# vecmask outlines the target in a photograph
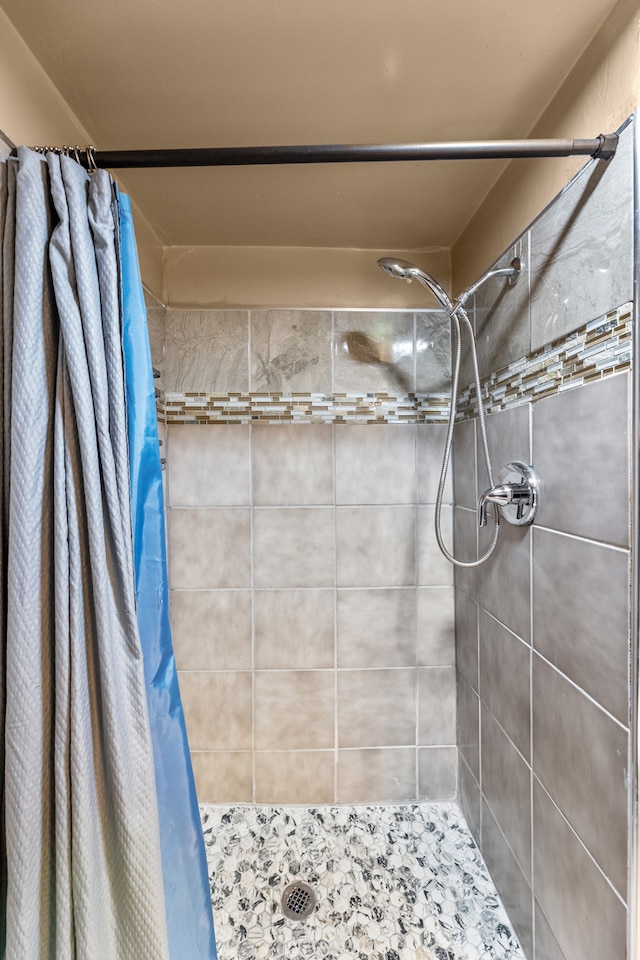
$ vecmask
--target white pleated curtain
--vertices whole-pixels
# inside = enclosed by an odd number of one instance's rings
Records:
[[[0,164],[2,379],[1,561],[3,664],[4,831],[2,856],[5,914],[1,956],[11,960],[162,960],[168,957],[155,784],[133,578],[129,482],[117,250],[112,183],[105,170],[89,175],[73,160],[50,153],[44,158],[22,147],[17,158]]]

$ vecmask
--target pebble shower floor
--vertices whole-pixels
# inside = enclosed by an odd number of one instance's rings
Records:
[[[483,861],[457,804],[448,802],[395,806],[325,807],[321,808],[201,805],[219,960],[492,960],[525,960]],[[290,920],[284,916],[281,902],[284,889],[297,879],[313,886],[318,904],[307,920]]]

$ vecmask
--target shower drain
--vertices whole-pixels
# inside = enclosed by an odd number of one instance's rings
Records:
[[[283,892],[282,901],[282,908],[284,916],[293,920],[304,920],[312,913],[316,905],[316,895],[312,887],[308,884],[302,881],[297,881],[288,885]]]

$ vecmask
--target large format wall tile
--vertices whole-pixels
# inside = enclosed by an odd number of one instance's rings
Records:
[[[331,381],[332,358],[331,353],[332,331],[332,317],[330,312],[309,310],[303,311],[282,310],[256,311],[250,311],[251,345],[251,390],[324,392]]]
[[[431,801],[455,799],[457,794],[457,749],[453,746],[418,747],[418,799]]]
[[[621,135],[616,157],[609,161],[592,161],[531,227],[531,299],[532,350],[571,331],[581,325],[632,299],[633,291],[633,123]]]
[[[190,392],[225,393],[229,391],[245,391],[249,389],[248,351],[249,333],[247,311],[166,308],[166,362],[163,382],[166,392]]]
[[[256,802],[264,804],[301,804],[310,805],[332,803],[334,795],[334,751],[315,750],[317,751],[260,751],[256,753]]]
[[[405,801],[409,798],[417,796],[415,747],[399,747],[380,749],[342,749],[338,751],[337,780],[337,801],[341,803],[384,803]]]
[[[530,758],[530,647],[505,628],[485,611],[481,609],[479,627],[480,697],[526,760]]]
[[[629,480],[628,375],[621,374],[541,400],[533,406],[533,439],[534,467],[543,486],[539,513],[535,524],[585,537],[625,546],[629,545]]]
[[[254,585],[259,588],[318,587],[332,586],[334,581],[334,548],[333,511],[324,507],[284,508],[254,508]]]
[[[214,751],[219,750],[250,750],[252,745],[252,677],[249,671],[237,672],[187,671],[180,673],[180,687],[190,747],[194,750]]]
[[[255,671],[255,750],[312,750],[334,748],[334,680],[332,671],[288,671]]]
[[[232,670],[251,668],[251,590],[177,590],[171,592],[171,615],[172,635],[177,665],[180,670]]]
[[[477,508],[478,493],[477,488],[476,441],[477,420],[469,420],[456,424],[453,436],[453,461],[454,501],[457,507],[465,507],[473,510]]]
[[[249,432],[241,426],[220,428],[195,425],[173,425],[168,425],[168,469],[171,505],[175,507],[193,507],[249,505],[250,501],[250,489],[251,453]]]
[[[425,586],[452,585],[454,576],[452,566],[443,555],[438,546],[435,533],[435,508],[430,506],[420,506],[417,511],[418,519],[418,526],[417,533],[418,583]],[[452,508],[443,505],[441,513],[441,532],[446,546],[450,551],[453,543],[452,528]]]
[[[339,589],[337,597],[337,662],[339,668],[350,668],[414,666],[416,662],[416,607],[415,588],[394,589],[361,589],[357,590]]]
[[[416,707],[415,700],[415,672],[410,669],[388,670],[339,670],[338,675],[338,744],[340,748],[377,746],[399,746],[415,744]]]
[[[418,669],[418,742],[419,746],[454,744],[456,735],[456,686],[455,667],[423,667]]]
[[[626,896],[627,872],[627,792],[628,732],[541,658],[534,654],[533,673],[533,756],[536,775],[560,808],[598,863],[622,896]]]
[[[400,424],[396,425],[369,425],[367,429],[350,428],[338,429],[335,435],[336,453],[336,504],[412,504],[416,502],[416,429],[414,425]]]
[[[443,311],[427,311],[415,314],[416,333],[415,350],[416,376],[415,391],[420,392],[432,393],[450,390],[451,382],[451,346],[450,317]]]
[[[252,460],[253,503],[258,506],[301,506],[334,504],[333,432],[330,426],[322,424],[306,424],[292,436],[290,424],[256,424],[251,428]]]
[[[506,278],[498,277],[487,280],[475,295],[475,324],[480,375],[483,377],[496,370],[529,353],[531,348],[529,283],[530,273],[529,232],[528,232],[494,264],[495,268],[509,268],[514,257],[519,257],[522,261],[521,273],[515,285],[510,287]],[[472,382],[472,370],[466,350],[465,355],[466,362],[462,368],[461,385]]]
[[[383,506],[377,507],[337,507],[336,514],[337,582],[339,587],[411,586],[416,583],[415,530],[415,508],[407,506]]]
[[[534,830],[535,842],[534,887],[537,899],[553,934],[567,960],[626,960],[627,914],[625,907],[549,797],[534,779]],[[546,955],[538,953],[537,960],[547,960]]]
[[[204,509],[171,509],[169,532],[172,586],[176,588],[209,589],[247,588],[251,586],[251,558],[250,513],[249,508],[237,507]]]
[[[485,706],[481,705],[481,781],[483,793],[489,806],[526,878],[531,877],[531,802],[530,797],[531,772],[528,765],[510,742]]]
[[[625,551],[540,529],[534,529],[533,598],[533,627],[535,648],[623,723],[627,724],[629,709],[629,553]]]
[[[530,637],[530,580],[531,528],[513,526],[503,521],[500,526],[500,536],[497,549],[488,561],[478,569],[478,601],[486,610],[518,636],[528,641]]]
[[[303,590],[289,589],[285,590],[255,590],[254,597],[255,665],[257,669],[324,669],[334,667],[334,590]]]
[[[530,415],[532,405],[527,403],[492,414],[485,418],[487,439],[495,484],[501,468],[511,462],[516,461],[532,464]],[[478,496],[490,486],[484,458],[480,434],[479,424],[476,429],[477,443],[478,487]]]
[[[450,666],[455,664],[455,624],[454,591],[452,586],[444,587],[419,587],[417,593],[417,608],[418,626],[416,662],[418,666]]]
[[[457,741],[459,752],[478,783],[480,778],[480,703],[478,695],[457,670],[456,675],[457,682],[456,701]]]
[[[476,602],[460,591],[456,589],[456,662],[457,668],[476,692],[479,688],[479,679],[478,674],[479,660],[478,607]]]
[[[199,803],[251,803],[253,799],[253,764],[251,751],[202,751],[192,750],[191,757],[197,795]]]
[[[334,391],[364,390],[364,392],[387,392],[395,396],[403,396],[415,390],[414,336],[414,313],[339,311],[334,314]]]
[[[417,431],[418,503],[423,504],[435,503],[440,478],[447,428],[446,424],[417,424]],[[450,505],[453,501],[453,464],[449,463],[443,495],[443,502]]]
[[[489,807],[485,802],[482,807],[482,845],[483,855],[493,879],[501,893],[501,897],[523,948],[529,958],[533,957],[533,934],[531,882],[524,874]]]

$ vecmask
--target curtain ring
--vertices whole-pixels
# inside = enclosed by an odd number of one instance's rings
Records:
[[[92,145],[87,145],[84,150],[87,160],[87,169],[89,174],[96,172],[98,168],[96,163],[95,154],[96,148]]]

